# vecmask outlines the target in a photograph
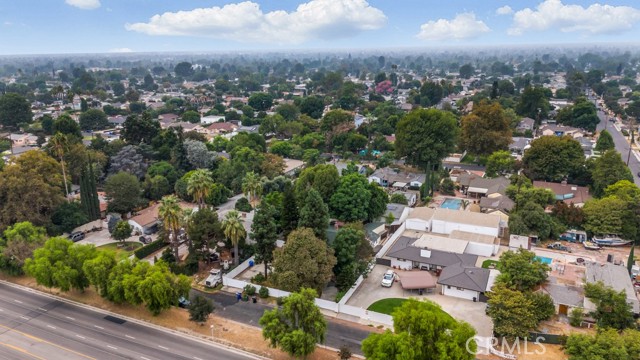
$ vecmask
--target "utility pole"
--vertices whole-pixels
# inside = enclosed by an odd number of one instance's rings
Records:
[[[630,160],[631,153],[632,151],[632,147],[634,143],[634,132],[635,124],[634,117],[629,117],[630,137],[629,149],[626,164],[628,167]]]

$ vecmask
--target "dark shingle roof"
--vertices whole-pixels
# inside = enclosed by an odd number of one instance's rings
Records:
[[[488,283],[490,271],[487,269],[480,268],[473,266],[464,265],[461,263],[457,263],[443,269],[438,280],[439,284],[457,287],[480,292],[485,292]]]
[[[421,248],[412,245],[417,239],[403,236],[398,238],[395,243],[387,253],[386,256],[428,264],[445,267],[458,263],[462,263],[466,265],[474,266],[478,258],[476,255],[464,254],[459,254],[436,250],[431,249],[429,258],[421,256]]]

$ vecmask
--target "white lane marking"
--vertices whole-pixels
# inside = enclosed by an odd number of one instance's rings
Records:
[[[20,316],[20,318],[27,320],[29,320],[29,318],[25,316]]]
[[[141,359],[146,360],[151,360],[143,356],[141,356]]]
[[[52,329],[56,329],[56,327],[49,325],[46,326]]]
[[[104,328],[100,326],[96,325],[93,326],[99,329],[104,330]]]
[[[198,357],[195,357],[194,355],[194,359],[197,360],[204,360]]]
[[[1,309],[0,308],[0,312],[3,312],[5,310]]]
[[[39,307],[40,308],[36,308],[41,311],[45,312],[48,311],[44,309]]]
[[[85,337],[80,335],[76,334],[76,337],[83,339],[87,339]]]
[[[161,345],[158,345],[158,347],[165,350],[169,350],[170,349],[166,347]]]
[[[21,304],[23,303],[23,302],[19,300],[15,300],[14,298],[14,302]]]
[[[112,349],[117,350],[117,348],[113,346],[109,345],[106,346]]]
[[[76,319],[68,316],[64,316],[68,319],[70,320],[74,320]]]
[[[136,338],[129,335],[125,335],[125,337],[132,339],[134,339]]]

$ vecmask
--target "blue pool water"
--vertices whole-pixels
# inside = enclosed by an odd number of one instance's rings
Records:
[[[538,256],[534,257],[539,261],[545,264],[550,265],[552,262],[552,258]]]
[[[454,210],[459,210],[462,204],[462,200],[460,199],[448,198],[444,200],[444,202],[439,206],[442,208]]]

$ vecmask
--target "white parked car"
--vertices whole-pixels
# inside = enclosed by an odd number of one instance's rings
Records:
[[[385,273],[381,282],[381,285],[385,287],[390,287],[392,286],[396,276],[394,271],[392,270],[387,270],[387,272]]]

